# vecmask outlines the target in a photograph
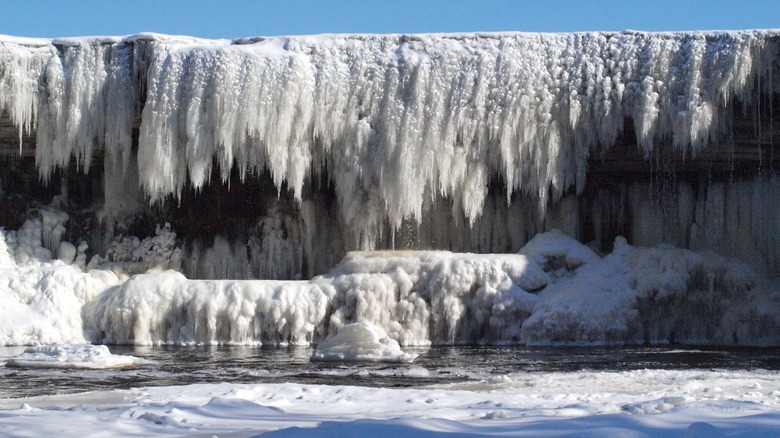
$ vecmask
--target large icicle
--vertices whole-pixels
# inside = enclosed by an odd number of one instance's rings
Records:
[[[8,112],[20,131],[20,138],[35,127],[36,136],[35,157],[41,178],[47,182],[55,168],[67,168],[73,156],[84,172],[88,170],[96,150],[105,148],[113,155],[128,161],[132,145],[131,134],[138,98],[132,73],[132,56],[128,53],[133,49],[127,43],[114,38],[85,40],[55,40],[45,44],[39,40],[22,40],[0,41],[0,113]]]
[[[34,131],[38,109],[38,88],[43,68],[48,60],[53,54],[53,48],[45,41],[23,39],[23,40],[0,41],[0,114],[7,113],[15,125],[19,128],[20,155],[22,151],[22,137]]]

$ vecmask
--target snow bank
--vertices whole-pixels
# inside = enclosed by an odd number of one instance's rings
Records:
[[[404,353],[397,341],[389,338],[379,327],[366,323],[358,322],[340,327],[336,335],[320,343],[310,359],[314,361],[337,361],[354,362],[359,361],[382,362],[393,362],[408,363],[413,361],[418,355]]]
[[[144,388],[25,399],[1,399],[0,434],[18,437],[26,437],[68,434],[88,437],[182,435],[234,435],[251,436],[267,433],[271,436],[438,436],[443,434],[529,437],[578,436],[775,436],[780,428],[780,381],[776,372],[764,371],[654,370],[620,372],[516,373],[497,383],[478,382],[470,389],[461,385],[445,388],[398,389],[294,384],[210,384],[175,387]]]
[[[495,300],[529,299],[514,284],[537,288],[546,281],[546,274],[522,255],[484,255],[410,251],[406,252],[352,252],[329,274],[306,281],[232,280],[188,280],[177,272],[151,272],[136,276],[119,286],[112,288],[84,307],[84,322],[89,338],[96,342],[146,344],[171,343],[268,343],[279,344],[316,343],[346,324],[359,321],[374,324],[403,345],[427,345],[433,342],[467,343],[490,337],[489,321]],[[501,318],[510,319],[515,310],[509,308]]]
[[[503,254],[482,255],[474,254],[459,254],[442,251],[380,251],[376,252],[352,252],[329,274],[321,278],[330,280],[339,291],[329,323],[334,328],[351,321],[366,321],[378,326],[403,345],[427,345],[431,343],[467,344],[508,338],[506,330],[521,323],[523,311],[529,310],[520,306],[507,308],[502,312],[494,312],[494,307],[510,300],[525,301],[526,307],[534,298],[523,290],[535,290],[546,284],[548,278],[541,268],[523,255]]]
[[[780,287],[774,282],[761,282],[759,277],[748,265],[705,251],[700,253],[663,245],[647,248],[630,246],[622,236],[616,239],[613,252],[604,258],[593,257],[585,247],[567,236],[552,231],[535,237],[520,253],[531,254],[553,278],[549,285],[538,293],[538,304],[522,326],[520,339],[529,344],[572,343],[604,343],[611,344],[670,343],[679,342],[728,345],[741,343],[756,344],[777,344],[778,338],[780,299]],[[570,257],[572,247],[576,248],[577,257]]]
[[[7,361],[6,366],[13,367],[38,368],[61,368],[98,369],[131,367],[148,363],[145,359],[124,355],[112,355],[107,346],[83,345],[47,345],[45,346],[27,348],[22,354]]]

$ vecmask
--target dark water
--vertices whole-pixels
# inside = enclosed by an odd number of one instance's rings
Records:
[[[780,370],[780,351],[775,349],[647,348],[547,347],[438,347],[404,350],[420,354],[413,364],[346,363],[311,363],[312,348],[222,347],[136,347],[114,346],[109,349],[114,354],[132,355],[152,360],[150,364],[128,369],[92,370],[64,369],[29,369],[0,366],[0,398],[9,398],[148,386],[161,386],[224,382],[237,383],[280,383],[285,382],[392,387],[410,387],[466,381],[475,381],[521,372],[541,372],[612,371],[642,369],[763,369]],[[0,347],[0,364],[24,351],[23,347]]]

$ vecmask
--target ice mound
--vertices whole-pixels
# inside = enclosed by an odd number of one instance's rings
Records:
[[[111,354],[107,346],[103,345],[50,345],[27,348],[22,354],[9,360],[5,365],[11,367],[40,368],[65,368],[98,369],[132,367],[148,363],[147,360],[133,356]]]
[[[557,229],[553,229],[547,232],[540,233],[535,236],[520,249],[519,253],[528,257],[549,271],[561,268],[565,268],[569,270],[573,270],[582,265],[600,259],[591,249]]]
[[[81,310],[84,304],[93,300],[108,288],[126,280],[126,276],[118,272],[101,269],[84,270],[84,248],[80,244],[72,264],[53,258],[52,249],[61,247],[61,236],[64,231],[64,213],[40,209],[17,230],[0,230],[0,345],[26,345],[81,344],[91,342],[84,336]]]
[[[327,315],[328,304],[332,302],[335,291],[327,282],[321,285],[314,281],[277,281],[189,280],[178,272],[167,270],[136,275],[121,285],[106,291],[95,300],[85,305],[82,313],[87,337],[94,343],[147,345],[164,344],[188,345],[203,344],[215,345],[224,344],[256,345],[263,343],[274,345],[309,345],[313,339],[324,337],[323,322]]]
[[[311,361],[347,361],[351,362],[360,361],[411,363],[418,355],[414,354],[409,354],[402,351],[398,342],[388,337],[384,330],[371,324],[363,322],[359,322],[342,326],[334,337],[320,343],[317,349],[311,357]]]

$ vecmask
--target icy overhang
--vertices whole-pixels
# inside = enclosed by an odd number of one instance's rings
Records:
[[[431,197],[447,198],[471,223],[481,215],[491,179],[504,182],[508,203],[516,192],[537,200],[541,211],[569,191],[582,191],[590,158],[607,157],[629,121],[638,154],[646,159],[659,150],[671,150],[676,157],[693,158],[722,139],[735,119],[734,98],[745,107],[778,93],[778,30],[724,32],[649,33],[639,32],[425,34],[421,35],[324,35],[210,40],[147,33],[122,37],[91,37],[44,40],[0,36],[0,109],[19,131],[17,150],[22,156],[34,145],[23,141],[26,134],[35,133],[35,157],[41,179],[47,180],[55,169],[75,164],[84,171],[103,153],[116,162],[136,162],[140,186],[152,201],[179,196],[184,188],[202,189],[216,175],[225,182],[234,168],[242,177],[268,171],[277,190],[288,190],[300,202],[305,185],[318,175],[329,175],[345,222],[362,230],[377,229],[381,221],[397,228],[405,219],[419,219]],[[770,139],[760,138],[772,129],[758,123],[757,148]]]

